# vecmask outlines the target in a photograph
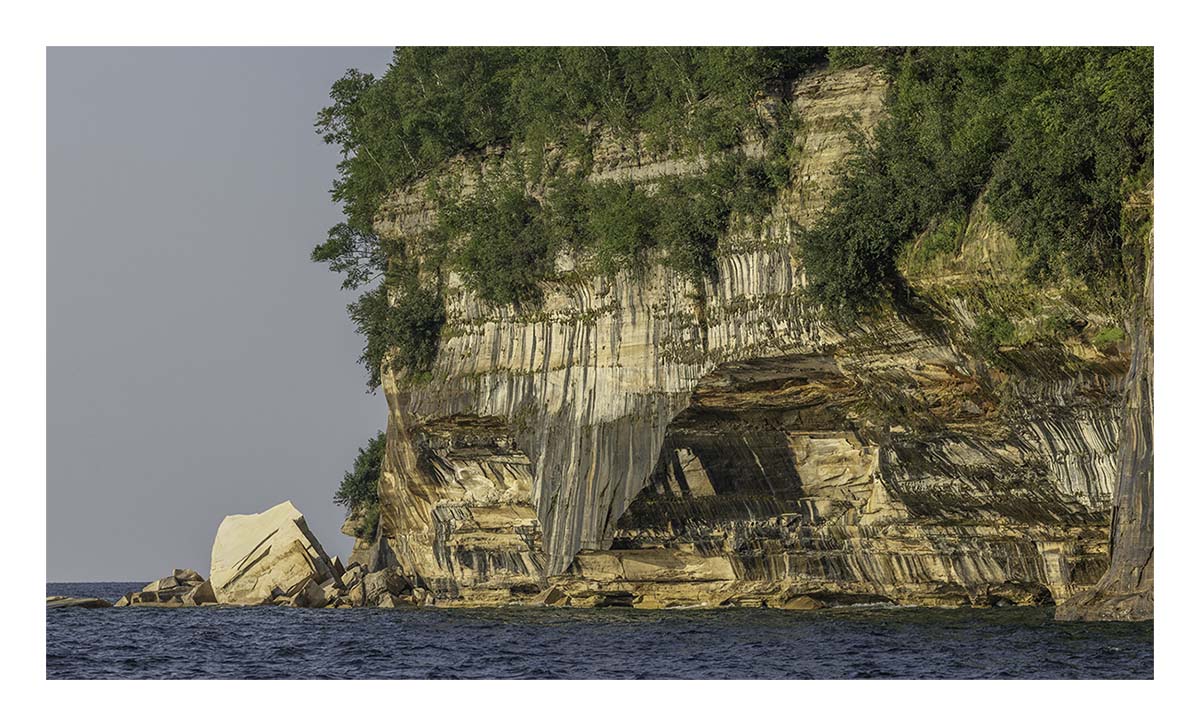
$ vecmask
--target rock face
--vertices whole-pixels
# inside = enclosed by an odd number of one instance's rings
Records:
[[[1111,523],[1112,550],[1109,568],[1095,587],[1072,598],[1058,607],[1055,617],[1062,620],[1147,620],[1153,618],[1153,357],[1153,231],[1146,253],[1144,283],[1138,303],[1134,308],[1129,327],[1133,332],[1132,362],[1126,379],[1118,478]],[[1152,210],[1152,196],[1142,203]]]
[[[291,596],[304,589],[309,581],[318,584],[335,578],[333,564],[306,525],[303,515],[288,501],[257,515],[229,515],[219,526],[212,551],[210,584],[219,603],[250,605],[268,603],[281,594]]]
[[[432,376],[418,380],[384,369],[389,415],[378,538],[355,546],[381,566],[398,565],[445,604],[536,602],[555,605],[668,607],[693,605],[813,608],[835,603],[880,601],[940,605],[1060,602],[1097,582],[1109,561],[1107,525],[1118,469],[1123,383],[1130,351],[1094,348],[1083,331],[1114,322],[1060,291],[1031,288],[1020,275],[1014,245],[977,205],[958,252],[903,270],[914,296],[852,329],[832,327],[810,309],[793,235],[819,213],[850,144],[849,124],[868,129],[881,115],[885,87],[879,75],[860,69],[816,74],[797,85],[794,102],[804,121],[790,189],[758,232],[723,240],[717,274],[701,288],[660,266],[611,278],[568,276],[546,287],[540,311],[485,306],[451,275],[447,293],[448,319]],[[1001,305],[1029,331],[1051,318],[1072,321],[1068,332],[988,356],[971,347],[981,313]],[[382,230],[418,225],[427,213],[403,198],[376,220]],[[603,172],[642,180],[673,171],[628,160]],[[559,270],[575,268],[565,256]]]

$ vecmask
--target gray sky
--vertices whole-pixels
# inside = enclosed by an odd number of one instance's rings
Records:
[[[361,343],[344,311],[352,296],[339,290],[340,277],[307,259],[311,249],[341,214],[328,195],[339,154],[316,135],[312,123],[332,84],[349,66],[380,74],[390,59],[389,48],[74,49],[48,50],[48,577],[49,581],[152,580],[179,566],[207,572],[213,535],[224,514],[258,512],[288,498],[294,502],[331,555],[348,553],[350,540],[338,532],[343,514],[330,498],[359,446],[386,423],[383,395],[368,395],[358,362]]]

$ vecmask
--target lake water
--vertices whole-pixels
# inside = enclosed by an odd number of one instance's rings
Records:
[[[480,609],[304,610],[272,607],[208,608],[120,608],[91,610],[69,608],[47,611],[47,677],[52,679],[285,678],[395,679],[488,678],[550,679],[842,679],[846,678],[1061,679],[1145,679],[1153,677],[1153,623],[1057,623],[1050,608],[947,609],[858,607],[806,612],[743,609],[644,611],[628,609],[568,610],[545,608]],[[51,583],[46,594],[102,597],[111,601],[146,584],[139,583]]]

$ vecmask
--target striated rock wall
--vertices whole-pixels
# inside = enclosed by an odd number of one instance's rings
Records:
[[[1153,618],[1153,580],[1154,558],[1153,511],[1153,231],[1151,226],[1145,252],[1145,271],[1143,287],[1130,317],[1133,345],[1131,364],[1126,379],[1122,423],[1123,428],[1118,457],[1119,473],[1112,510],[1111,531],[1111,563],[1096,586],[1069,599],[1056,609],[1056,618],[1064,620],[1147,620]],[[1134,201],[1151,213],[1153,202],[1151,189],[1148,199]]]
[[[382,379],[390,410],[378,540],[358,546],[364,557],[410,571],[445,604],[494,604],[528,600],[552,584],[556,603],[580,605],[759,605],[789,607],[878,600],[931,605],[1059,602],[1098,580],[1108,561],[1108,518],[1115,480],[1125,351],[1092,349],[1078,335],[1006,352],[999,363],[968,350],[979,289],[1002,289],[1039,302],[1055,292],[1025,289],[1011,272],[1012,243],[976,213],[959,252],[936,269],[907,271],[915,295],[853,330],[834,330],[807,307],[803,263],[794,257],[793,233],[821,211],[854,127],[869,129],[883,112],[884,83],[869,69],[817,73],[796,85],[794,103],[803,121],[794,184],[759,233],[724,240],[717,275],[700,290],[662,266],[609,279],[572,274],[574,260],[564,257],[538,311],[485,306],[451,276],[447,292],[448,318],[433,375],[419,382],[387,369]],[[428,211],[402,197],[380,215],[380,226],[417,224]],[[603,172],[648,180],[677,168],[626,161],[603,165]],[[1093,323],[1098,314],[1057,298],[1054,310]]]

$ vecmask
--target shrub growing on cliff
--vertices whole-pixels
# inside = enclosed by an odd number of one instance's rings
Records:
[[[383,194],[429,173],[455,154],[476,152],[493,145],[531,145],[568,140],[574,148],[587,149],[578,139],[602,127],[627,138],[643,133],[653,146],[712,152],[737,144],[741,133],[759,122],[750,102],[758,95],[824,61],[825,49],[800,47],[589,47],[583,48],[425,47],[396,49],[390,66],[381,78],[351,69],[331,87],[330,104],[319,112],[315,126],[326,142],[341,147],[343,156],[332,194],[343,205],[349,225],[366,233]]]
[[[980,316],[970,334],[970,343],[975,354],[983,358],[995,361],[1002,346],[1013,344],[1015,339],[1015,327],[1011,320],[1004,316],[992,313],[988,313]]]
[[[390,352],[392,367],[415,373],[428,372],[436,357],[440,332],[445,320],[444,304],[438,288],[421,284],[415,272],[398,276],[394,285],[380,285],[348,306],[350,316],[365,342],[360,361],[367,369],[369,387],[373,389],[381,384],[381,370]],[[389,287],[395,299],[394,305],[389,303]]]
[[[531,190],[535,182],[525,176],[521,158],[484,178],[472,193],[454,189],[437,197],[437,235],[454,249],[447,253],[470,287],[490,303],[522,305],[539,301],[541,283],[553,274],[553,258],[560,249],[572,249],[604,275],[644,267],[652,250],[662,250],[661,261],[698,281],[714,271],[718,239],[729,230],[733,221],[763,218],[788,178],[783,170],[790,145],[775,144],[765,158],[751,158],[738,150],[710,160],[702,171],[656,179],[653,185],[641,185],[629,180],[589,182],[579,170],[558,175],[542,190],[540,200]]]
[[[373,233],[360,231],[349,224],[342,222],[330,229],[325,243],[315,247],[310,256],[312,261],[326,263],[333,272],[343,273],[342,289],[356,289],[382,278],[387,267],[390,250]]]
[[[657,211],[648,193],[632,182],[605,182],[592,186],[586,200],[586,218],[587,240],[602,269],[608,272],[630,267],[640,261],[643,253],[655,243],[653,232]]]
[[[1123,275],[1121,207],[1132,186],[1149,174],[1152,157],[1152,48],[923,48],[907,50],[900,60],[873,60],[893,73],[887,117],[850,160],[823,219],[800,239],[812,294],[832,312],[852,314],[872,306],[896,273],[895,256],[903,245],[936,220],[962,215],[983,192],[995,217],[1016,239],[1036,280],[1074,274],[1095,285],[1119,284]]]
[[[445,206],[439,214],[443,232],[448,237],[462,237],[462,244],[454,260],[467,282],[485,300],[500,304],[521,304],[538,301],[540,294],[538,283],[552,271],[553,249],[544,213],[539,202],[527,193],[523,179],[510,176],[483,180],[474,194],[456,203]]]
[[[997,165],[988,197],[998,219],[1013,233],[1031,260],[1031,275],[1040,279],[1067,272],[1095,283],[1118,274],[1125,240],[1121,226],[1122,204],[1151,173],[1153,129],[1153,54],[1149,48],[1119,52],[1071,48],[1046,50],[1035,68],[1050,77],[1044,86],[1008,124],[1009,148]]]
[[[353,468],[345,473],[338,489],[334,496],[334,502],[351,510],[373,506],[378,503],[378,482],[381,472],[386,443],[386,435],[381,431],[370,439],[365,448],[360,448],[353,464]]]
[[[357,289],[376,282],[380,283],[348,306],[348,312],[358,331],[364,338],[364,346],[360,361],[367,369],[369,386],[372,390],[380,384],[381,368],[390,351],[393,365],[414,372],[424,372],[430,368],[436,355],[439,334],[445,319],[444,305],[436,284],[422,284],[416,260],[408,260],[404,246],[393,240],[381,240],[372,233],[364,233],[343,222],[331,228],[326,243],[316,246],[311,255],[312,261],[325,262],[332,270],[344,274],[342,289]]]

